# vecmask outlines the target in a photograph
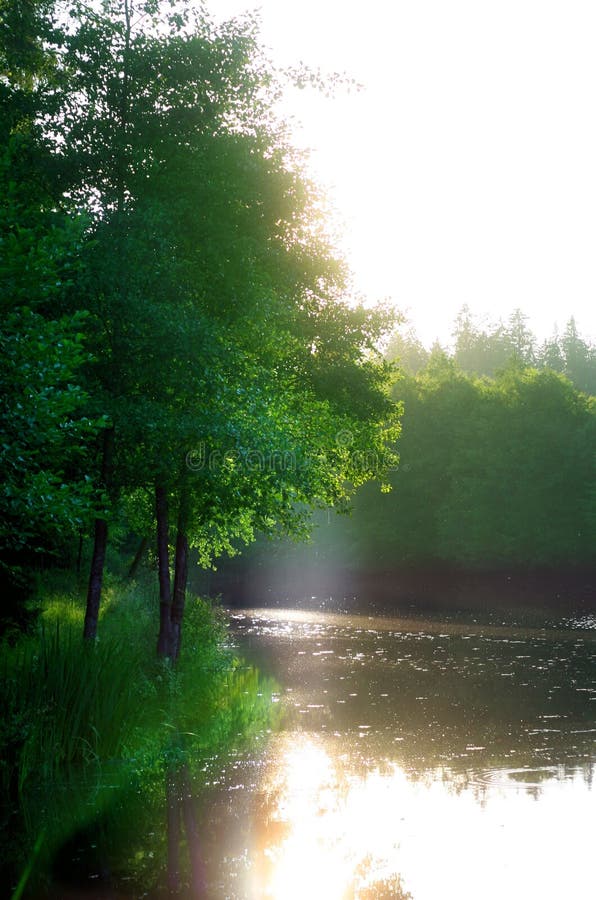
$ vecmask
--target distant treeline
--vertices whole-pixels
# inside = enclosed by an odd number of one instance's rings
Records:
[[[393,395],[404,403],[399,468],[390,474],[391,492],[383,493],[372,483],[357,492],[351,517],[320,514],[312,545],[306,551],[286,544],[259,546],[260,559],[272,554],[287,563],[300,556],[301,563],[384,570],[407,566],[450,565],[467,568],[592,566],[596,558],[596,348],[581,338],[572,319],[562,334],[539,346],[518,310],[507,323],[485,331],[477,327],[465,307],[457,319],[452,352],[437,345],[428,352],[413,332],[395,334],[387,353],[401,368]]]
[[[527,325],[527,317],[519,308],[513,312],[506,323],[501,322],[483,327],[475,319],[468,306],[463,305],[454,324],[454,350],[449,355],[459,369],[470,375],[494,377],[512,365],[550,369],[569,378],[577,389],[592,395],[596,394],[596,346],[579,335],[574,317],[569,319],[562,333],[554,332],[552,337],[540,343]],[[425,348],[414,331],[401,329],[394,334],[387,352],[388,359],[396,360],[403,372],[415,376],[429,365],[432,356],[447,352],[436,343],[431,350]]]

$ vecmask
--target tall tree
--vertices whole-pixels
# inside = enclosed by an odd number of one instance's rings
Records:
[[[568,322],[562,335],[560,342],[565,362],[565,373],[579,389],[591,394],[596,394],[596,348],[588,344],[579,334],[575,320],[572,316]]]
[[[535,364],[535,337],[527,325],[528,317],[518,308],[513,311],[509,318],[505,330],[505,338],[509,348],[511,356],[515,359],[517,363],[525,366],[529,366]]]
[[[216,26],[202,11],[126,1],[105,3],[99,12],[75,3],[57,60],[60,112],[44,122],[48,134],[54,135],[63,196],[87,210],[90,218],[76,290],[63,300],[61,311],[88,308],[88,338],[95,360],[87,374],[92,406],[110,422],[99,451],[96,477],[113,503],[120,494],[155,485],[162,592],[161,653],[174,656],[179,639],[187,543],[196,545],[205,561],[236,539],[250,540],[257,529],[301,530],[304,523],[302,504],[344,502],[353,486],[380,471],[387,444],[397,433],[396,411],[386,392],[389,369],[373,347],[392,319],[387,313],[346,306],[344,273],[325,237],[316,197],[272,112],[277,90],[273,72],[259,54],[254,23],[248,19]],[[86,634],[95,635],[108,521],[102,515],[96,523]],[[177,566],[173,601],[169,584],[170,527],[177,522]],[[187,466],[188,455],[202,446],[210,463],[199,470]]]
[[[397,364],[407,375],[416,375],[426,366],[429,356],[429,352],[423,345],[412,327],[403,332],[401,326],[392,335],[385,354],[387,359]]]
[[[556,329],[551,337],[544,341],[538,355],[538,362],[541,367],[545,367],[557,372],[563,373],[565,364],[560,337]]]
[[[51,4],[6,0],[0,8],[0,131],[0,302],[2,310],[0,368],[0,470],[3,485],[0,494],[0,569],[5,591],[11,598],[27,585],[26,573],[37,558],[55,550],[85,526],[97,498],[91,482],[92,468],[84,450],[102,423],[91,419],[85,408],[87,398],[82,370],[90,355],[84,345],[85,316],[79,310],[68,316],[60,314],[76,280],[83,229],[82,217],[70,217],[63,200],[51,142],[41,123],[55,113],[56,63],[54,50],[57,32]]]

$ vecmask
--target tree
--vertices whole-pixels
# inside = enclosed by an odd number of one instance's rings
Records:
[[[541,367],[550,369],[559,373],[563,373],[565,364],[561,342],[557,330],[555,330],[552,336],[544,342],[538,355],[538,362]]]
[[[561,338],[560,343],[565,362],[564,372],[579,389],[593,395],[596,394],[596,349],[592,347],[579,335],[575,320],[572,316],[568,322]]]
[[[479,373],[485,369],[487,363],[486,354],[487,335],[479,330],[473,319],[469,306],[464,304],[457,315],[453,335],[455,340],[454,359],[462,370],[471,373]]]
[[[121,496],[153,487],[159,540],[162,629],[159,652],[175,657],[179,643],[188,545],[195,545],[205,563],[238,540],[251,540],[257,529],[303,532],[306,504],[344,503],[355,485],[380,472],[397,429],[396,409],[387,395],[389,369],[374,347],[392,320],[388,313],[351,307],[340,300],[345,291],[344,272],[326,241],[316,194],[271,112],[278,88],[271,70],[259,55],[254,25],[249,19],[216,27],[202,11],[125,2],[104,4],[100,13],[75,4],[56,59],[59,112],[43,120],[47,135],[53,134],[62,195],[74,207],[85,207],[90,220],[81,257],[81,269],[72,293],[60,298],[60,312],[88,309],[86,335],[94,360],[85,372],[91,408],[109,422],[99,442],[95,478],[113,509]],[[109,520],[103,510],[96,522],[85,634],[95,635]],[[170,527],[177,531],[174,591],[170,587]],[[210,464],[195,470],[187,459],[202,447]]]
[[[28,589],[27,574],[37,559],[53,551],[84,527],[98,498],[92,484],[84,448],[102,424],[85,410],[87,396],[82,383],[82,368],[89,358],[84,342],[85,316],[80,312],[66,318],[58,310],[73,287],[82,235],[81,217],[69,218],[62,203],[51,148],[39,121],[53,110],[54,64],[48,45],[54,32],[49,4],[5,3],[0,9],[0,61],[4,77],[0,79],[0,268],[2,323],[0,330],[0,386],[0,469],[3,487],[0,493],[0,566],[2,582],[10,598],[19,596]]]
[[[390,340],[385,355],[388,360],[397,363],[402,370],[409,375],[416,375],[424,368],[428,361],[429,353],[420,341],[413,328],[409,328],[404,334],[399,329],[395,331]]]
[[[492,377],[507,366],[513,358],[519,365],[533,365],[536,357],[534,334],[526,326],[527,318],[520,309],[515,309],[505,325],[501,322],[481,330],[475,322],[468,306],[464,305],[457,316],[454,333],[455,343],[454,359],[462,370],[471,375],[487,375]]]
[[[378,497],[367,484],[355,497],[352,517],[327,523],[317,531],[313,553],[337,569],[344,567],[380,571],[448,565],[468,569],[593,566],[593,534],[596,463],[593,449],[596,424],[594,401],[580,392],[566,377],[549,370],[521,366],[515,360],[494,379],[472,377],[462,372],[445,353],[435,350],[431,366],[414,377],[404,377],[394,388],[404,405],[399,469],[391,474],[392,492]]]
[[[3,572],[2,582],[13,591],[20,584],[37,556],[51,552],[85,527],[97,498],[86,468],[85,447],[99,425],[84,413],[85,393],[76,381],[81,365],[88,356],[82,343],[82,333],[74,330],[83,321],[47,320],[27,307],[21,307],[5,315],[0,336],[0,351],[2,362],[0,370],[0,470],[2,474],[2,489],[0,493],[0,568]]]
[[[517,363],[523,366],[532,366],[535,362],[535,338],[533,334],[527,326],[527,316],[523,313],[521,309],[517,308],[510,316],[504,334],[511,355]]]

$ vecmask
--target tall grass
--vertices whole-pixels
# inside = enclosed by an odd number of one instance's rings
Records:
[[[58,620],[52,628],[42,625],[38,642],[30,642],[18,655],[7,683],[8,720],[25,721],[19,767],[19,788],[31,774],[44,778],[54,775],[63,767],[96,761],[117,758],[121,753],[127,733],[140,718],[138,677],[141,671],[141,651],[138,645],[111,636],[93,646],[84,645],[79,631],[70,626],[61,627]]]
[[[141,640],[132,640],[130,633],[112,628],[95,645],[82,642],[82,610],[70,596],[61,598],[52,597],[41,616],[37,633],[24,639],[14,647],[3,645],[0,649],[0,676],[2,680],[0,743],[2,750],[4,787],[21,790],[29,779],[42,780],[55,776],[63,768],[118,758],[121,754],[128,734],[140,720],[143,689],[146,674],[143,659],[147,652]]]
[[[150,758],[163,753],[173,733],[182,734],[195,751],[215,747],[233,736],[266,725],[271,712],[270,691],[254,670],[246,670],[225,645],[225,625],[217,610],[199,598],[189,598],[181,656],[176,670],[155,658],[157,600],[134,587],[123,590],[110,586],[104,605],[97,643],[82,642],[83,606],[71,594],[47,597],[36,634],[23,640],[16,646],[0,645],[0,676],[2,680],[0,742],[3,787],[21,790],[28,781],[52,778],[65,769],[120,760],[134,760],[146,766]]]
[[[82,642],[83,604],[75,594],[60,590],[44,595],[36,633],[22,638],[16,645],[0,644],[0,784],[5,806],[20,809],[21,835],[17,854],[10,849],[10,870],[17,876],[28,870],[30,860],[35,858],[37,876],[74,832],[114,805],[118,796],[135,784],[143,784],[143,797],[162,793],[164,770],[182,756],[193,772],[201,772],[204,761],[225,750],[239,747],[247,738],[272,726],[274,708],[270,697],[275,686],[238,660],[227,644],[226,626],[222,614],[207,601],[188,597],[181,655],[176,669],[157,659],[155,650],[159,598],[151,591],[108,583],[97,639],[92,645]],[[0,869],[6,865],[6,847],[0,854]],[[41,832],[45,835],[41,854],[37,845]]]

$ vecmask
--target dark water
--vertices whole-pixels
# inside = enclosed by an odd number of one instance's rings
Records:
[[[370,617],[286,610],[234,611],[233,632],[241,652],[279,680],[284,726],[251,756],[235,759],[212,783],[203,805],[204,849],[209,872],[210,896],[236,898],[322,898],[410,896],[416,900],[456,900],[596,898],[593,846],[596,806],[593,778],[596,761],[596,619],[491,619]]]

